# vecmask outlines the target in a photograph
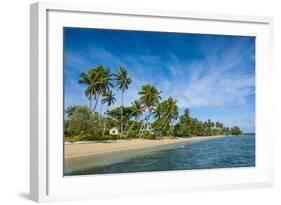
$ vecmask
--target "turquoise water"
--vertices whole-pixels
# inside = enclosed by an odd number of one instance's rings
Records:
[[[246,134],[241,136],[219,138],[203,141],[179,143],[174,145],[164,147],[157,149],[150,149],[118,153],[113,156],[109,157],[102,156],[93,158],[89,157],[79,158],[75,160],[65,162],[66,167],[65,175],[75,175],[98,174],[126,173],[135,172],[146,172],[159,171],[180,170],[204,169],[219,168],[244,167],[255,166],[255,134]]]

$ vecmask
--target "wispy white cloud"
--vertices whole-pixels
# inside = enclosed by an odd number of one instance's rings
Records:
[[[126,93],[125,104],[129,104],[132,100],[138,98],[137,94],[143,84],[150,83],[156,84],[159,89],[163,91],[163,97],[173,96],[177,100],[181,108],[204,107],[208,107],[213,106],[217,107],[224,106],[244,106],[247,96],[254,94],[255,80],[254,75],[243,74],[234,72],[229,72],[229,70],[234,69],[238,66],[240,66],[245,57],[238,54],[237,48],[230,49],[226,54],[218,56],[214,54],[208,56],[208,58],[190,62],[183,62],[171,53],[169,58],[162,62],[160,56],[123,56],[122,58],[114,55],[108,51],[91,47],[86,53],[66,53],[67,59],[69,59],[68,63],[77,68],[77,72],[85,72],[90,68],[85,66],[92,64],[98,65],[101,62],[106,62],[105,65],[111,65],[116,70],[120,66],[126,66],[129,70],[129,74],[132,76],[133,82]],[[77,87],[77,77],[73,81],[71,87]],[[81,93],[76,94],[81,96]]]
[[[188,108],[197,107],[210,107],[233,106],[244,106],[247,96],[255,94],[255,80],[254,73],[248,74],[244,72],[239,72],[239,67],[244,66],[244,62],[248,57],[247,55],[248,51],[241,55],[241,49],[234,47],[229,50],[223,55],[219,56],[211,52],[209,53],[208,58],[185,64],[181,64],[180,60],[174,57],[169,68],[173,71],[173,82],[164,82],[163,86],[168,93],[176,98],[177,98],[180,107]],[[185,70],[189,72],[177,72],[177,70]],[[253,66],[251,70],[255,70]]]

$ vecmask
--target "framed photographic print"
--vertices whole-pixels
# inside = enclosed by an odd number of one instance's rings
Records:
[[[64,200],[149,194],[259,187],[272,186],[273,180],[272,146],[273,142],[271,125],[272,101],[271,81],[272,75],[272,19],[268,17],[260,17],[194,13],[190,12],[100,8],[90,5],[83,5],[52,3],[36,3],[31,6],[31,147],[30,155],[31,167],[30,198],[36,201]]]

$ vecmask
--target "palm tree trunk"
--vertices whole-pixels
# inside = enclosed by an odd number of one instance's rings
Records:
[[[106,128],[107,116],[107,114],[106,114],[104,122],[103,134],[101,135],[104,136]],[[108,105],[107,104],[106,113],[107,113],[108,109]]]
[[[151,114],[150,110],[146,120],[146,129],[148,129],[148,122]]]
[[[102,102],[100,102],[101,104],[99,118],[99,125],[101,126],[102,112],[103,106]],[[101,101],[102,101],[102,100],[101,99]]]
[[[130,127],[127,133],[126,138],[127,136],[131,130],[133,126],[138,119],[139,118],[136,118]]]
[[[121,137],[123,134],[123,93],[124,93],[122,90],[121,97],[121,120],[120,124],[121,122],[121,127],[120,132],[121,130]]]
[[[146,124],[148,120],[146,119],[148,119],[148,115],[147,114],[141,126],[139,133],[139,139],[143,133],[142,131],[144,124]]]
[[[171,110],[165,117],[158,125],[157,127],[156,125],[157,128],[161,125],[165,124],[166,120],[167,120],[171,113]]]
[[[171,124],[171,128],[172,136],[173,136],[175,124],[175,120],[173,120]]]
[[[99,90],[95,104],[94,108],[93,109],[93,113],[94,113],[98,103],[99,98],[101,91]]]
[[[92,94],[90,98],[89,100],[90,100],[89,109],[89,113],[91,116],[92,113],[92,109],[91,111],[92,107],[92,103],[93,99],[92,98]],[[90,122],[89,120],[90,124],[93,124],[93,121],[90,117]]]
[[[141,126],[138,134],[139,138],[139,140],[142,134],[142,130],[145,123],[145,122],[144,120]]]
[[[89,110],[91,114],[92,103],[93,99],[92,100],[92,95],[90,98]]]

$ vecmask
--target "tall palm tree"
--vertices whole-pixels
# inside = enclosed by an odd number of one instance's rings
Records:
[[[110,74],[110,68],[103,68],[103,66],[99,66],[96,68],[92,69],[88,71],[88,74],[85,73],[81,73],[79,83],[88,85],[87,86],[86,92],[85,90],[86,95],[90,101],[90,105],[89,107],[91,112],[94,112],[98,103],[100,95],[104,94],[105,93],[113,86],[111,82],[112,78],[112,74]],[[96,101],[93,110],[92,109],[92,103],[93,99]]]
[[[129,134],[129,133],[133,127],[136,122],[138,121],[142,114],[144,110],[144,106],[143,105],[140,101],[136,100],[132,103],[132,111],[131,115],[136,118],[135,119],[134,121],[128,130],[127,134]]]
[[[111,90],[109,91],[104,94],[104,98],[102,100],[102,104],[108,103],[107,104],[106,113],[108,112],[108,108],[112,105],[113,105],[116,100],[115,96],[114,98],[115,94],[113,94]],[[104,124],[103,133],[102,135],[104,135],[106,128],[106,124],[107,116],[105,116]]]
[[[123,133],[123,97],[125,90],[127,90],[129,85],[132,81],[130,77],[128,76],[128,72],[126,68],[122,67],[120,67],[119,71],[114,75],[117,82],[118,89],[121,90],[121,124],[121,136]]]
[[[112,74],[110,72],[110,68],[103,68],[102,66],[98,66],[96,69],[97,73],[97,89],[98,91],[97,98],[95,106],[95,109],[99,100],[99,97],[105,95],[105,93],[107,93],[113,85],[111,81],[112,81]],[[100,119],[101,117],[103,103],[101,98],[100,103],[101,101],[100,106],[101,106],[100,111]]]
[[[97,100],[95,105],[95,109],[99,100],[99,96],[101,98],[100,100],[100,104],[99,121],[99,126],[101,126],[102,111],[103,107],[102,99],[106,92],[107,93],[110,89],[112,86],[113,88],[113,84],[111,83],[112,79],[112,75],[110,72],[110,68],[103,68],[102,66],[98,66],[97,68],[98,80],[97,85],[98,95]]]
[[[90,113],[92,109],[92,106],[93,98],[95,98],[97,92],[96,87],[96,82],[95,73],[94,69],[92,69],[88,71],[88,74],[85,73],[81,73],[80,76],[81,79],[78,81],[80,84],[84,84],[88,86],[87,87],[85,93],[90,102],[89,107]]]
[[[161,92],[154,86],[150,84],[145,84],[147,85],[143,85],[141,91],[139,91],[140,98],[140,102],[144,105],[147,111],[147,114],[145,118],[146,123],[146,127],[147,129],[149,119],[150,119],[151,114],[153,110],[158,103],[161,98],[160,96]],[[141,134],[141,130],[140,128],[140,133],[138,134]],[[143,127],[142,125],[141,129]]]

